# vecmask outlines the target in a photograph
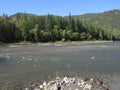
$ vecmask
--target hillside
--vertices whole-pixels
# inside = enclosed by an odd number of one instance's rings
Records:
[[[107,11],[100,13],[93,13],[81,15],[77,15],[73,16],[73,18],[78,19],[79,19],[85,22],[90,23],[99,27],[101,27],[105,29],[113,30],[115,33],[117,29],[117,33],[119,31],[120,33],[120,10],[116,9],[114,10]]]
[[[7,42],[17,42],[22,41],[41,42],[46,42],[53,41],[51,42],[58,41],[76,41],[95,40],[120,40],[120,10],[112,10],[106,12],[93,14],[75,15],[74,16],[70,15],[65,17],[53,15],[45,15],[41,16],[33,14],[23,13],[17,13],[9,17],[6,15],[0,16],[0,42],[6,43]]]
[[[99,27],[101,27],[105,29],[116,30],[120,30],[120,10],[119,9],[115,9],[115,10],[106,11],[101,13],[92,13],[80,15],[73,15],[72,18],[82,20],[80,21],[87,22],[88,24],[92,24],[95,25]],[[16,20],[17,17],[20,17],[17,19],[22,20],[24,15],[26,14],[24,13],[16,13],[16,14],[11,16],[12,19],[15,20]],[[27,14],[27,18],[29,19],[33,18],[37,18],[40,16],[33,14]],[[44,16],[42,17],[44,17],[48,16],[46,15]],[[69,18],[67,17],[69,16],[65,17],[63,18]],[[58,17],[60,16],[55,16]]]

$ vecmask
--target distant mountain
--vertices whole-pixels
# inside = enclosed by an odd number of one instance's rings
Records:
[[[73,18],[78,19],[79,19],[85,22],[90,23],[99,27],[106,29],[113,30],[115,33],[117,31],[118,33],[118,29],[120,32],[120,10],[119,9],[115,9],[115,10],[106,11],[101,13],[92,13],[81,15],[76,15],[72,16]]]

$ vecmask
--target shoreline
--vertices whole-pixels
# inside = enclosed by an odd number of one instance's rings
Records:
[[[16,84],[12,85],[12,87],[9,87],[9,85],[7,86],[8,90],[13,90],[13,87],[15,90],[19,89],[24,90],[58,90],[58,89],[53,89],[53,88],[57,88],[57,85],[61,85],[59,86],[64,89],[60,89],[59,90],[119,90],[120,82],[120,74],[112,74],[114,75],[106,74],[96,74],[92,75],[94,74],[88,75],[90,74],[86,75],[88,74],[84,75],[72,76],[57,76],[50,78],[42,80],[38,80],[33,82],[30,81],[23,84],[22,82],[22,84],[17,82]],[[1,87],[0,86],[0,90],[2,88],[6,88],[6,85],[5,85]],[[102,89],[104,86],[105,84],[107,87],[106,89]],[[90,86],[92,88],[88,89],[87,87],[89,87]],[[48,88],[52,88],[52,89],[48,89]],[[89,81],[92,80],[92,82]],[[85,87],[87,88],[85,89],[84,87]],[[64,83],[63,81],[64,79]],[[72,83],[71,81],[72,79]],[[74,81],[75,79],[75,83]],[[81,82],[82,80],[83,82]],[[83,85],[81,84],[83,83]],[[47,89],[46,88],[47,86]]]
[[[119,90],[120,80],[120,76],[118,75],[111,75],[101,74],[103,75],[99,74],[95,74],[97,75],[88,76],[90,75],[86,76],[72,76],[74,77],[66,76],[60,77],[58,76],[53,78],[46,81],[47,80],[40,82],[35,82],[30,85],[30,84],[27,86],[26,86],[25,90],[32,90],[29,88],[32,88],[40,90],[46,90],[46,87],[53,88],[57,88],[60,84],[60,88],[63,88],[58,90],[87,90],[85,89],[90,90]],[[59,89],[55,89],[53,90],[57,90]],[[50,90],[52,90],[51,88]],[[61,85],[62,84],[64,85]],[[44,86],[45,85],[47,86]]]
[[[61,44],[65,45],[63,44],[67,45],[72,44],[83,44],[96,43],[102,43],[113,42],[115,41],[110,40],[106,41],[108,40],[94,40],[92,41],[68,41],[64,42],[60,41],[52,42],[39,42],[35,43],[31,42],[26,42],[24,41],[16,43],[0,43],[0,47],[3,46],[16,45],[50,45]]]

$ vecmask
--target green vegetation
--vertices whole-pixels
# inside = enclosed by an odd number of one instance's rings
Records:
[[[113,34],[114,38],[112,39],[120,40],[120,10],[119,9],[115,9],[115,10],[106,11],[102,13],[95,13],[89,14],[91,13],[82,15],[77,15],[73,16],[74,19],[78,19],[82,21],[83,22],[85,22],[89,24],[90,22],[93,26],[97,26],[99,29],[99,27],[105,30],[107,30]]]
[[[71,14],[68,15],[70,16],[65,17],[57,16],[53,15],[39,16],[31,14],[22,13],[18,13],[14,15],[9,17],[6,15],[0,16],[0,42],[3,43],[7,43],[23,41],[38,42],[46,42],[65,41],[76,41],[95,40],[119,40],[120,38],[120,30],[119,32],[120,26],[119,28],[120,21],[118,16],[116,15],[120,15],[120,11],[118,10],[113,10],[115,11],[106,12],[99,14],[88,14],[80,16],[71,16]]]

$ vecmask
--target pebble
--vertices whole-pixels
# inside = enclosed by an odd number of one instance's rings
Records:
[[[43,89],[43,85],[40,85],[40,89]]]
[[[22,59],[25,59],[25,57],[22,57]]]
[[[80,89],[76,89],[74,90],[78,90]]]
[[[92,55],[91,59],[95,59],[94,55],[93,57]]]

